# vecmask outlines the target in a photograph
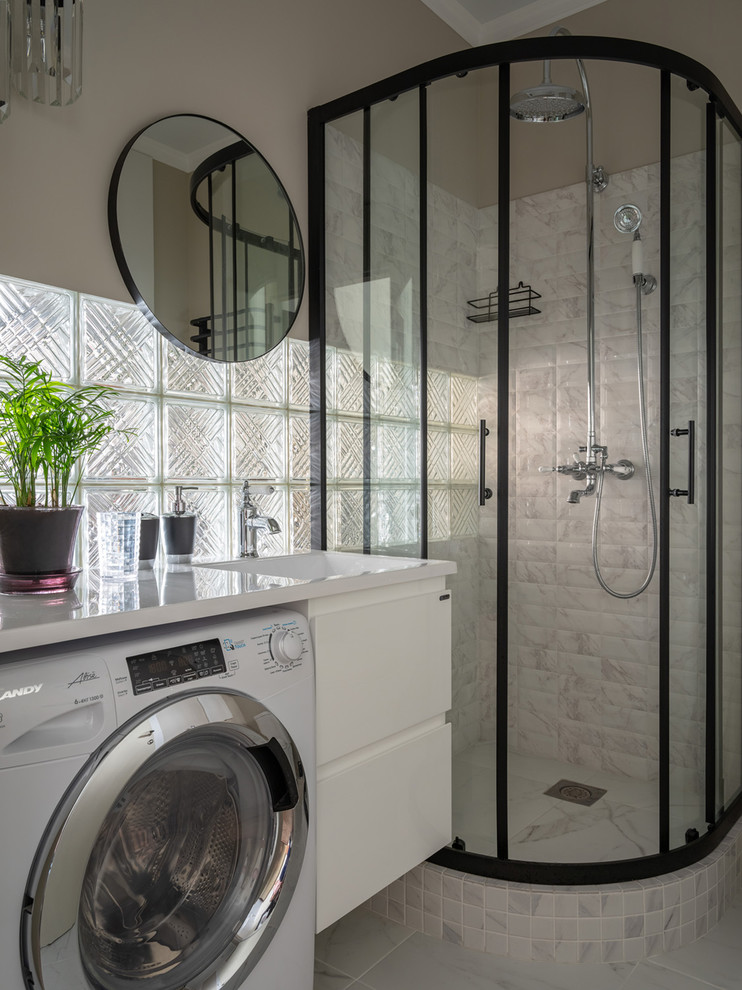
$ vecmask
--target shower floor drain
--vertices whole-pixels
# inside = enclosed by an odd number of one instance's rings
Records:
[[[586,806],[591,806],[596,802],[606,793],[606,789],[591,786],[568,780],[563,779],[544,792],[545,795]]]

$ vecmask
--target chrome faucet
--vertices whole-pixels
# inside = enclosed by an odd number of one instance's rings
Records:
[[[266,531],[270,534],[280,533],[280,526],[274,518],[259,514],[258,508],[253,502],[251,496],[258,494],[272,494],[275,490],[274,486],[268,485],[252,485],[248,480],[243,483],[242,500],[239,512],[239,526],[240,558],[251,557],[255,558],[259,556],[257,548],[257,534],[259,530]]]
[[[607,463],[608,450],[606,446],[594,444],[591,449],[591,455],[587,461],[580,460],[578,454],[574,454],[574,464],[538,467],[539,473],[548,473],[555,472],[569,475],[579,481],[586,480],[586,487],[581,490],[572,490],[567,499],[568,504],[579,504],[581,498],[592,495],[596,492],[598,475],[611,473],[619,480],[627,480],[633,477],[636,471],[632,462],[624,458],[620,459],[614,464]],[[580,454],[587,453],[587,447],[579,447]]]

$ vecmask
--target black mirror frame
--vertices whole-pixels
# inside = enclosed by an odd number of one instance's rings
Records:
[[[136,141],[149,129],[162,121],[178,117],[187,117],[210,121],[232,132],[239,141],[244,141],[261,159],[284,195],[297,236],[297,246],[302,260],[300,284],[296,295],[297,301],[294,317],[281,338],[260,354],[244,360],[255,360],[274,349],[288,336],[296,320],[302,304],[307,280],[307,270],[306,255],[301,231],[293,204],[276,172],[257,147],[232,127],[214,118],[202,114],[182,113],[157,118],[138,131],[127,143],[121,152],[115,164],[109,186],[107,209],[109,233],[115,259],[124,283],[132,298],[147,319],[165,339],[183,351],[197,358],[218,364],[244,363],[244,361],[227,361],[205,355],[188,346],[162,323],[143,298],[127,262],[120,235],[117,211],[117,203],[121,174],[128,155]]]

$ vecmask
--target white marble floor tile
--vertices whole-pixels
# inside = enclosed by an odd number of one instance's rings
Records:
[[[572,804],[563,809],[551,810],[512,838],[513,844],[522,858],[540,862],[594,862],[637,857],[655,852],[657,845],[657,821],[654,811],[607,802],[605,798],[590,808]]]
[[[633,964],[561,966],[543,963],[521,963],[505,958],[469,950],[416,932],[363,977],[362,982],[373,990],[619,990],[633,968]]]
[[[468,748],[456,756],[456,760],[473,766],[494,770],[495,766],[495,745],[493,741],[487,742],[479,742]]]
[[[314,976],[314,990],[347,990],[353,983],[354,978],[347,974],[341,972],[328,965],[315,959]]]
[[[563,777],[564,778],[585,782],[584,778],[586,774],[595,773],[595,770],[583,768],[563,761],[546,759],[541,757],[512,753],[508,754],[508,770],[509,776],[517,775],[528,779],[542,781],[549,787]]]
[[[376,915],[362,908],[358,908],[318,934],[315,940],[315,958],[333,971],[358,979],[369,969],[381,960],[397,946],[412,935],[412,930]]]
[[[523,830],[535,823],[543,816],[550,812],[558,814],[560,809],[554,807],[557,799],[550,798],[543,795],[543,784],[541,784],[542,792],[529,797],[513,798],[508,802],[508,822],[509,834],[514,837],[512,841],[517,841],[516,836]]]
[[[541,757],[510,753],[509,758],[509,831],[512,854],[518,858],[557,862],[600,861],[641,856],[657,852],[657,782],[637,780]],[[482,742],[457,755],[454,773],[454,832],[466,841],[468,850],[485,854],[496,854],[494,746],[493,742]],[[563,777],[604,788],[608,793],[591,809],[545,796],[544,791]]]
[[[607,790],[606,797],[610,800],[623,803],[638,808],[658,808],[658,782],[638,780],[601,771],[590,770],[586,771],[582,782]]]
[[[728,910],[720,922],[703,938],[692,944],[657,957],[654,963],[670,970],[692,976],[724,990],[739,990],[742,984],[742,899],[738,899],[734,906]]]
[[[681,972],[673,971],[657,965],[651,961],[645,961],[638,964],[620,990],[713,990],[725,990],[722,984],[711,984]],[[738,988],[740,984],[738,980],[734,987]]]
[[[452,779],[453,801],[455,807],[460,807],[468,801],[483,801],[489,803],[494,809],[495,795],[495,783],[494,770],[485,769],[470,765],[453,767]]]
[[[742,966],[742,900],[741,896],[715,929],[693,945],[636,964],[568,965],[520,961],[465,949],[460,946],[396,926],[399,930],[396,938],[384,922],[363,909],[359,909],[327,930],[332,939],[323,933],[316,939],[326,956],[333,947],[338,956],[350,956],[354,966],[375,958],[375,963],[358,978],[347,977],[333,966],[317,963],[315,990],[740,990]],[[355,942],[353,953],[347,946]]]

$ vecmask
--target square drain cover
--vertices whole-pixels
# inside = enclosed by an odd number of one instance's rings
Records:
[[[605,789],[591,786],[569,780],[563,779],[544,792],[545,795],[586,806],[591,806],[596,802],[606,793]]]

